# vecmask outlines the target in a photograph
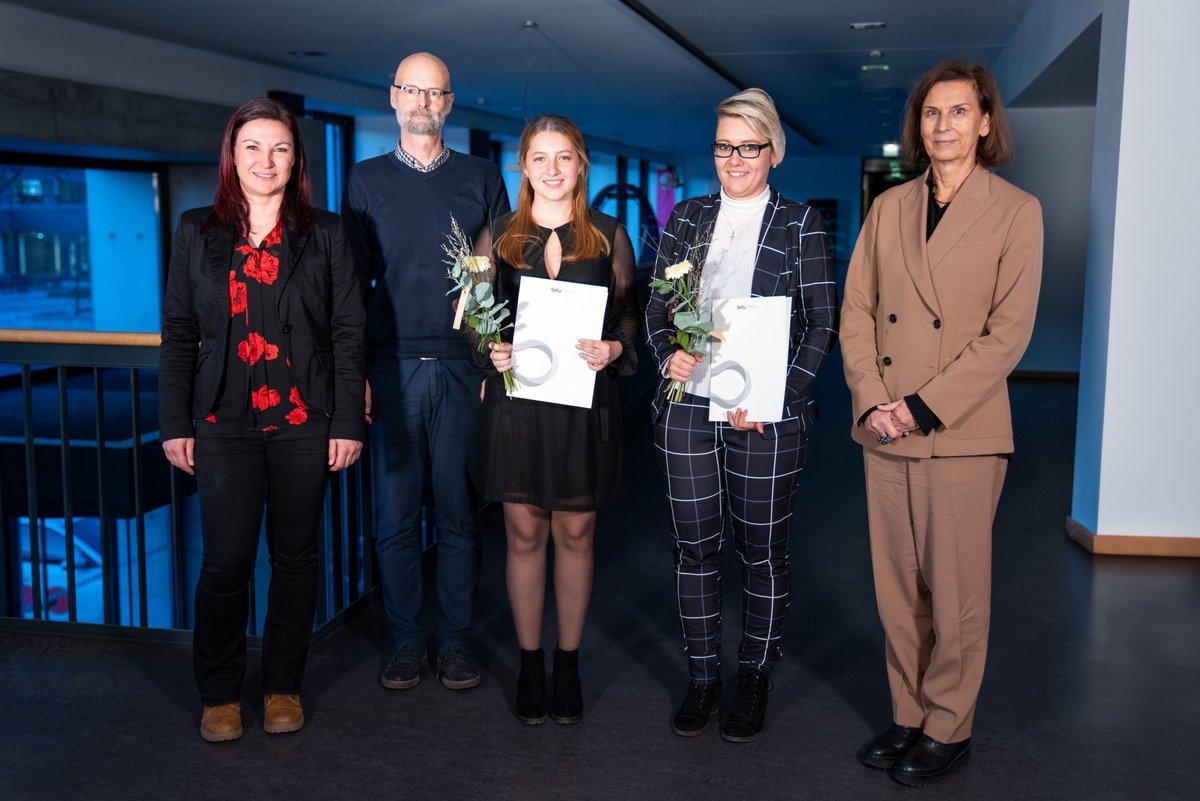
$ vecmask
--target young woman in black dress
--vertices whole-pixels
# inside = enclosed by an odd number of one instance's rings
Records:
[[[511,340],[491,347],[489,357],[496,374],[487,379],[480,421],[480,489],[485,498],[503,503],[507,542],[506,581],[522,658],[516,700],[516,716],[529,725],[546,720],[544,653],[541,644],[548,539],[554,539],[554,588],[558,627],[550,715],[557,723],[575,723],[583,716],[577,656],[592,585],[594,532],[597,508],[617,496],[622,480],[623,451],[617,377],[635,372],[637,316],[632,299],[634,256],[629,236],[617,220],[587,208],[588,160],[581,134],[571,119],[545,114],[529,122],[520,139],[519,156],[524,175],[515,212],[500,219],[494,230],[483,232],[475,248],[493,259],[496,296],[516,309],[521,276],[606,286],[610,290],[601,340],[579,339],[578,354],[597,375],[591,409],[506,397],[502,373],[513,368]]]

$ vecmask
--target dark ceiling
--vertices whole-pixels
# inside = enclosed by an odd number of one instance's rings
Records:
[[[48,12],[125,31],[379,89],[380,106],[358,112],[388,112],[385,90],[396,62],[407,53],[426,49],[443,57],[451,67],[457,104],[519,120],[548,110],[572,115],[587,133],[665,153],[702,151],[711,136],[715,103],[742,86],[759,86],[771,93],[789,127],[789,152],[858,155],[878,153],[881,143],[895,138],[907,89],[924,69],[949,56],[991,63],[1009,37],[1032,0],[989,0],[972,4],[956,0],[837,0],[824,2],[744,0],[442,0],[424,5],[392,0],[207,0],[198,3],[155,0],[39,0],[22,4]],[[886,22],[882,30],[851,30],[851,22]],[[314,97],[317,101],[337,105],[339,97]],[[318,51],[320,56],[293,56],[294,51]]]

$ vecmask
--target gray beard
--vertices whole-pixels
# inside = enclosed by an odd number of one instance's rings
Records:
[[[431,136],[439,134],[444,124],[445,116],[429,111],[429,123],[417,123],[412,118],[397,111],[396,115],[399,125],[405,132],[415,135]]]

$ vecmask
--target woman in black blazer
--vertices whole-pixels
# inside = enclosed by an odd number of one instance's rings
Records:
[[[748,421],[744,408],[729,412],[727,422],[708,422],[707,346],[697,358],[670,341],[675,330],[667,297],[654,292],[647,309],[647,332],[664,382],[653,403],[655,438],[660,464],[666,474],[675,543],[676,587],[691,680],[686,695],[671,724],[679,736],[701,735],[719,706],[721,646],[720,556],[727,516],[731,522],[743,577],[743,624],[736,695],[720,732],[725,740],[741,742],[757,739],[763,728],[771,668],[778,659],[789,594],[788,538],[793,496],[805,461],[808,428],[818,415],[808,387],[834,341],[836,298],[832,268],[818,212],[768,188],[769,171],[784,158],[784,132],[770,96],[751,88],[720,103],[713,152],[721,193],[683,201],[674,208],[660,242],[655,277],[662,279],[667,267],[700,254],[704,261],[702,284],[704,299],[779,296],[792,298],[784,405],[779,423]],[[681,401],[667,400],[667,380],[685,383]]]
[[[272,569],[263,639],[264,729],[271,734],[297,731],[305,723],[299,695],[316,601],[318,537],[326,482],[330,474],[357,461],[365,438],[364,397],[363,291],[338,216],[313,208],[303,144],[294,116],[276,100],[256,99],[238,108],[226,127],[220,159],[219,182],[214,205],[183,213],[175,236],[164,303],[160,375],[160,435],[170,464],[196,477],[200,501],[204,555],[195,598],[194,668],[204,706],[200,736],[211,742],[237,739],[242,733],[240,702],[245,665],[248,586],[254,567],[264,503],[268,509],[267,541]]]

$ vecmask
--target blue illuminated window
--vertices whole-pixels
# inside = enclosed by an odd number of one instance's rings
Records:
[[[160,207],[158,176],[153,170],[109,169],[30,163],[13,163],[0,160],[0,328],[154,332],[159,330],[162,263]]]

